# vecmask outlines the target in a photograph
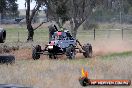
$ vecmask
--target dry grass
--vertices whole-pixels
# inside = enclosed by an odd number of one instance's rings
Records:
[[[32,86],[36,88],[51,88],[55,87],[60,88],[65,87],[65,88],[69,86],[71,88],[76,86],[71,84],[73,84],[78,82],[77,78],[78,78],[76,74],[79,76],[79,71],[76,66],[70,64],[65,62],[59,61],[51,61],[47,60],[33,61],[29,60],[31,61],[18,61],[15,65],[11,66],[2,66],[0,73],[3,75],[0,75],[0,83],[15,83],[27,86]],[[79,87],[79,82],[78,85]],[[72,80],[69,80],[70,79]]]
[[[87,59],[69,60],[44,60],[42,59],[37,61],[29,60],[17,60],[15,64],[7,66],[8,65],[1,65],[0,68],[0,83],[4,84],[5,83],[20,84],[26,86],[31,86],[35,88],[81,88],[80,83],[79,85],[78,79],[81,75],[81,68],[84,67],[85,67],[85,69],[89,71],[89,74],[90,78],[95,79],[131,79],[132,81],[132,69],[131,71],[132,63],[131,65],[132,61],[131,56],[124,57],[116,56],[111,59],[107,58],[106,60],[105,58],[101,59],[103,57],[97,58]],[[108,87],[111,88],[119,88],[117,87]],[[100,87],[103,88],[108,88],[106,87]],[[128,87],[126,88],[132,88],[130,87],[132,86]],[[89,87],[92,88],[96,88],[94,87]]]

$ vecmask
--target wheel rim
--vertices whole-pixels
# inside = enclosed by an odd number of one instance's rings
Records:
[[[90,52],[89,55],[89,57],[92,57],[92,52]]]
[[[75,52],[73,52],[75,51],[71,52],[71,57],[70,55],[71,59],[73,59],[75,58]]]
[[[71,59],[75,58],[75,51],[73,46],[70,46],[67,48],[66,55],[69,59]]]
[[[92,57],[92,50],[90,48],[89,53],[89,57]]]
[[[36,49],[34,49],[32,54],[32,58],[35,60],[37,55],[36,54]]]

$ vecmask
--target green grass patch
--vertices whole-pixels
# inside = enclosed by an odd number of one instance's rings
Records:
[[[114,53],[107,55],[99,57],[99,58],[104,59],[112,59],[121,57],[125,58],[126,57],[132,56],[132,51],[126,51],[128,52],[115,53]]]
[[[25,42],[27,39],[28,33],[27,29],[23,28],[7,28],[6,31],[7,31],[7,35],[6,42],[17,42],[18,40],[22,42]],[[48,29],[37,29],[36,31],[35,29],[34,36],[34,41],[39,42],[48,41],[48,36],[49,38],[48,33]]]
[[[25,26],[24,27],[14,26],[7,25],[5,29],[7,30],[7,35],[6,42],[17,42],[18,40],[22,42],[26,42],[28,36],[28,32]],[[110,39],[114,38],[118,38],[120,39],[123,37],[121,36],[122,34],[121,30],[117,31],[110,31],[106,29],[111,29],[110,25],[111,26],[112,25],[106,24],[100,24],[100,29],[96,29],[95,38],[97,40],[107,39],[112,38]],[[34,34],[34,42],[44,42],[48,41],[49,34],[48,32],[48,28],[46,27],[42,28],[40,28],[35,31]],[[80,42],[84,42],[84,43],[88,41],[93,41],[94,39],[94,30],[85,30],[79,29],[81,30],[78,30],[77,36],[77,40],[78,38]],[[124,30],[124,39],[130,39],[132,38],[131,33],[132,35],[132,30]],[[103,30],[103,31],[100,30],[104,29]]]

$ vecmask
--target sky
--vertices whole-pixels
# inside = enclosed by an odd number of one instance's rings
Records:
[[[19,9],[25,9],[25,0],[17,0],[18,8]],[[34,3],[36,2],[32,2],[31,4],[31,8],[32,10],[35,4]]]

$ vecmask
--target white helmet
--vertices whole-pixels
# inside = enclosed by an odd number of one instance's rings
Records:
[[[64,32],[69,32],[69,30],[64,30]]]

